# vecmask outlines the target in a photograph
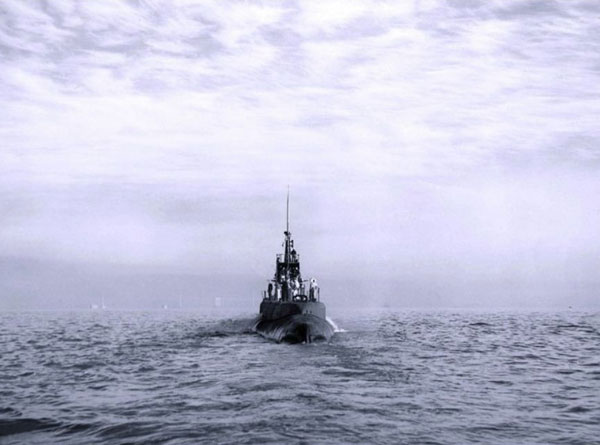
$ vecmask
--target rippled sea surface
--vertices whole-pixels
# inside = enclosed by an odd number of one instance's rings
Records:
[[[591,313],[554,313],[404,312],[389,314],[351,316],[334,320],[345,332],[337,332],[330,343],[303,345],[277,345],[249,332],[250,318],[221,319],[185,312],[125,312],[99,311],[60,313],[0,313],[0,443],[430,443],[600,443],[600,315]]]

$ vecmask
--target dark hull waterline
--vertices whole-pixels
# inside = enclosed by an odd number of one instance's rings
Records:
[[[278,342],[293,343],[310,343],[318,341],[328,341],[334,333],[334,329],[325,319],[309,314],[296,314],[273,320],[259,320],[255,328],[256,332],[264,337]]]

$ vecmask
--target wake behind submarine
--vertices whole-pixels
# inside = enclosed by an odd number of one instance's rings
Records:
[[[309,281],[302,280],[300,269],[299,255],[295,249],[289,228],[289,190],[288,192],[286,210],[286,228],[284,242],[284,253],[276,255],[275,277],[269,282],[267,290],[263,291],[263,299],[260,305],[260,314],[254,330],[264,337],[278,342],[295,343],[309,343],[317,341],[328,341],[334,333],[334,328],[326,319],[326,305],[320,301],[320,290],[314,277]]]

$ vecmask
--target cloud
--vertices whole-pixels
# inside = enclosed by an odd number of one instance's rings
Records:
[[[4,51],[11,56],[4,61],[2,98],[12,125],[4,131],[13,150],[44,150],[41,142],[27,139],[59,133],[72,122],[82,131],[71,141],[64,141],[65,151],[85,152],[98,143],[117,145],[123,132],[138,136],[139,146],[148,142],[145,134],[168,151],[174,134],[187,135],[188,140],[209,140],[216,127],[256,136],[243,138],[248,145],[260,145],[263,137],[280,146],[291,138],[331,145],[323,154],[323,162],[329,162],[327,150],[335,157],[347,147],[357,153],[367,148],[382,158],[394,157],[393,150],[446,169],[502,158],[506,150],[545,153],[556,131],[539,132],[538,128],[569,128],[572,134],[597,134],[593,122],[579,118],[598,111],[599,104],[585,90],[598,75],[590,68],[581,45],[588,37],[587,32],[572,16],[585,19],[584,11],[552,3],[542,12],[557,15],[555,25],[533,22],[540,10],[517,3],[467,7],[431,2],[414,2],[402,7],[386,2],[355,2],[342,8],[334,1],[293,5],[246,2],[179,3],[167,8],[162,2],[87,2],[75,5],[57,2],[46,8],[14,2],[5,2],[6,24],[2,30]],[[226,136],[210,142],[224,150],[244,151]],[[576,62],[563,67],[560,57]],[[201,99],[196,103],[181,99],[185,96]],[[395,174],[403,165],[393,165]]]

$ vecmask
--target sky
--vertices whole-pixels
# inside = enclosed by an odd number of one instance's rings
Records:
[[[218,295],[226,305],[255,311],[282,244],[287,186],[291,197],[291,223],[305,278],[317,277],[325,301],[333,308],[391,307],[396,308],[600,308],[600,86],[600,6],[596,0],[215,1],[103,0],[3,0],[0,4],[0,309],[86,308],[102,299],[113,308],[156,308],[165,305],[206,309]]]

